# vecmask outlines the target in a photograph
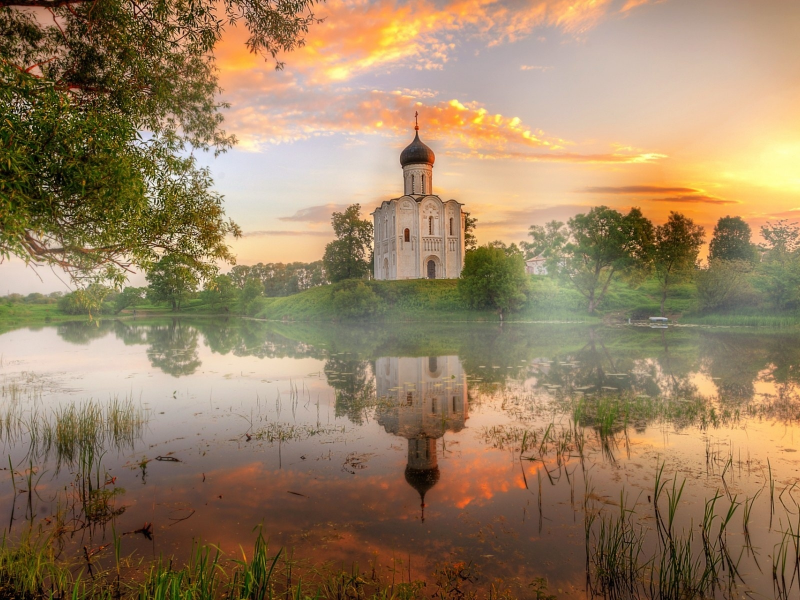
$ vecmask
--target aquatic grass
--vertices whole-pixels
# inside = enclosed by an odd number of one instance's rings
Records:
[[[338,434],[344,434],[347,429],[343,426],[330,426],[298,424],[293,424],[275,421],[252,433],[251,438],[261,441],[282,443],[307,439],[311,437]]]
[[[35,407],[29,411],[24,411],[16,405],[8,408],[3,416],[0,412],[0,440],[8,446],[28,442],[27,461],[44,462],[54,455],[57,472],[63,465],[74,466],[89,448],[97,454],[108,448],[120,450],[133,448],[137,440],[141,439],[149,419],[149,413],[129,397],[122,398],[114,397],[107,404],[92,400],[56,406],[48,411]]]
[[[758,494],[741,502],[718,492],[705,503],[698,544],[693,525],[678,531],[676,517],[682,501],[686,480],[664,477],[664,464],[660,463],[656,470],[653,489],[653,504],[657,535],[653,534],[635,514],[635,504],[629,508],[623,491],[620,496],[619,510],[607,512],[593,508],[588,500],[591,490],[587,487],[587,499],[584,503],[587,562],[587,579],[593,594],[612,599],[635,598],[692,600],[714,597],[733,598],[738,584],[744,582],[739,567],[744,550],[737,555],[731,552],[727,538],[728,531],[740,506],[744,506],[743,527],[748,528],[751,510]],[[773,578],[781,589],[789,590],[795,581],[789,572],[797,563],[800,576],[800,538],[791,524],[773,554]],[[658,503],[666,498],[666,514],[662,513]],[[720,511],[719,500],[729,499],[725,508]]]
[[[29,533],[12,546],[5,537],[0,546],[0,597],[30,600],[220,600],[224,599],[257,600],[309,600],[313,599],[350,600],[412,600],[425,598],[425,582],[419,580],[385,581],[379,577],[374,568],[371,576],[362,575],[355,564],[349,571],[321,565],[307,567],[301,576],[295,577],[295,561],[282,548],[273,553],[259,526],[250,556],[242,549],[240,557],[227,557],[217,546],[195,542],[186,565],[176,566],[171,558],[162,556],[139,568],[135,566],[139,561],[123,561],[120,556],[119,536],[114,535],[115,567],[105,570],[87,562],[67,562],[58,555],[52,536]],[[463,585],[474,583],[474,577],[463,578],[464,565],[445,566],[436,572],[452,574],[458,581],[458,586],[438,585],[436,597],[446,600],[459,600],[465,597],[479,598],[478,594],[463,589]],[[552,599],[546,592],[546,581],[537,579],[533,584],[537,598]],[[486,597],[495,598],[490,592]]]
[[[30,529],[24,532],[21,539],[12,545],[5,533],[0,544],[0,596],[8,598],[65,598],[82,588],[81,573],[73,574],[73,564],[56,561],[57,552],[51,542],[51,537],[46,535],[38,536],[33,534]]]

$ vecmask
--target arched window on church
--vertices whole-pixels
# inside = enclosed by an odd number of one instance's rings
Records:
[[[411,192],[412,194],[415,193],[415,175],[412,174],[411,177]]]
[[[404,231],[404,241],[406,242],[410,242],[410,231],[407,227]]]
[[[452,216],[449,220],[449,232],[452,237],[453,234],[453,220]]]
[[[421,177],[422,181],[422,186],[421,193],[425,194],[426,193],[425,176],[426,175],[422,175]]]
[[[429,235],[433,235],[433,216],[430,216],[428,226],[429,224],[428,230],[429,228]]]

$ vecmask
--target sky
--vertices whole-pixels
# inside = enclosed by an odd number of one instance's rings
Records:
[[[242,228],[244,237],[230,242],[239,264],[318,260],[332,237],[330,213],[358,202],[365,217],[382,201],[403,194],[399,153],[413,139],[414,113],[419,112],[420,138],[436,152],[432,187],[443,199],[456,198],[478,221],[477,242],[525,240],[529,226],[567,218],[601,204],[624,210],[637,205],[657,225],[673,211],[680,211],[706,227],[708,238],[718,217],[739,214],[756,230],[768,220],[800,218],[800,2],[793,0],[400,0],[329,0],[313,10],[323,21],[311,27],[303,48],[281,57],[285,69],[248,52],[244,28],[229,29],[215,54],[226,103],[225,128],[240,140],[236,148],[219,157],[202,156],[224,198],[227,212]],[[25,268],[19,260],[0,265],[1,293],[66,289],[50,270]]]

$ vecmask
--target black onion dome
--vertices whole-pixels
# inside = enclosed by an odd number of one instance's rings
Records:
[[[405,479],[420,495],[424,503],[424,497],[427,492],[436,485],[440,478],[440,472],[438,467],[430,469],[416,469],[407,466],[405,470]]]
[[[406,147],[402,152],[400,156],[400,162],[402,167],[412,164],[424,163],[432,166],[435,160],[435,156],[433,151],[419,139],[418,131],[416,132],[415,137],[411,144]]]

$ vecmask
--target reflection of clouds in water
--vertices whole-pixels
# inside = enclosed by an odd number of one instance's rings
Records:
[[[795,386],[800,362],[800,341],[793,335],[671,329],[667,331],[515,325],[410,325],[363,328],[353,325],[293,325],[217,319],[164,319],[144,325],[130,320],[29,331],[24,347],[37,349],[38,365],[52,365],[61,355],[66,376],[85,378],[85,396],[104,396],[107,389],[119,389],[118,372],[135,364],[145,400],[157,408],[145,444],[134,456],[104,458],[126,491],[122,528],[133,529],[148,521],[156,523],[156,552],[183,552],[194,536],[220,543],[230,552],[250,545],[253,526],[262,521],[275,546],[295,546],[300,556],[367,563],[374,554],[412,556],[415,576],[429,575],[436,561],[452,552],[480,561],[483,573],[549,577],[551,582],[578,580],[583,568],[581,497],[584,487],[576,455],[566,456],[569,477],[557,478],[553,452],[521,461],[518,446],[492,447],[477,433],[496,426],[543,432],[554,417],[547,402],[570,386],[616,387],[632,393],[647,390],[666,395],[696,386],[709,395],[728,389],[765,393]],[[587,428],[586,463],[599,496],[613,503],[622,487],[634,497],[641,492],[639,511],[647,516],[655,463],[666,460],[669,469],[688,476],[686,522],[719,485],[719,478],[691,479],[705,472],[706,438],[724,450],[729,446],[753,458],[753,469],[737,469],[735,485],[752,496],[767,455],[781,478],[794,473],[792,431],[773,442],[776,421],[748,419],[746,429],[711,424],[704,430],[669,422],[630,423],[613,463],[600,452],[599,436]],[[262,413],[269,422],[325,427],[346,425],[347,433],[271,445],[243,441],[248,421],[282,392],[284,413]],[[170,452],[186,461],[178,464],[150,462],[146,486],[137,477],[136,460]],[[36,360],[17,348],[27,367],[20,367],[7,355],[6,371],[30,367]],[[360,457],[366,468],[346,470],[342,467],[351,453]],[[286,387],[302,390],[300,404],[293,404]],[[173,526],[172,517],[185,515],[189,506],[198,513]],[[125,543],[152,553],[144,541],[125,538]],[[428,501],[422,526],[418,493]],[[569,431],[569,411],[555,426]],[[190,374],[175,386],[170,374]],[[485,389],[473,383],[477,378],[490,383]],[[104,382],[99,367],[112,370]]]

